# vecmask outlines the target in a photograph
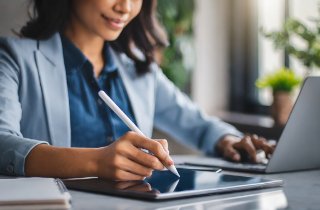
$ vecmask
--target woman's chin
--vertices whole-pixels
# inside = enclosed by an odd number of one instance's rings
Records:
[[[104,32],[101,36],[104,40],[109,41],[113,41],[115,40],[120,36],[121,32],[122,31],[116,31],[118,32],[112,31],[107,31],[109,32]]]

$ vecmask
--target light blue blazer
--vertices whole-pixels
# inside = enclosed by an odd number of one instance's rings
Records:
[[[29,39],[9,38],[0,38],[0,173],[8,175],[24,175],[24,167],[27,154],[37,145],[42,143],[69,148],[71,144],[69,107],[65,68],[61,41],[59,33],[46,40],[38,41]],[[151,136],[153,127],[160,129],[185,144],[199,149],[208,154],[214,154],[214,145],[218,139],[227,134],[241,135],[235,128],[215,118],[209,117],[200,112],[198,108],[167,79],[157,65],[153,64],[150,72],[142,76],[137,76],[133,61],[124,54],[118,53],[113,51],[113,55],[118,67],[131,103],[138,126],[147,136]]]

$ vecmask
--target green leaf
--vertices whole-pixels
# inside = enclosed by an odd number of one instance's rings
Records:
[[[314,26],[307,27],[303,22],[297,20],[292,18],[288,18],[283,25],[282,29],[280,31],[266,32],[261,28],[260,30],[261,34],[267,38],[272,40],[274,44],[275,49],[284,49],[288,54],[293,56],[300,60],[305,66],[309,67],[313,66],[320,67],[320,17],[315,17],[310,19],[310,25],[313,24]],[[292,37],[298,37],[301,41],[305,43],[307,47],[303,49],[301,49],[292,42]],[[319,15],[320,13],[320,5],[319,7]]]
[[[292,91],[294,87],[298,86],[302,82],[302,78],[298,76],[291,70],[287,68],[284,67],[272,73],[265,75],[257,80],[255,85],[259,88],[270,88],[274,91],[272,92],[281,91],[285,91],[290,92]]]
[[[185,37],[189,37],[188,42],[192,41],[193,33],[192,29],[193,27],[193,17],[195,5],[194,0],[158,0],[158,14],[160,21],[163,25],[167,31],[170,44],[164,51],[163,60],[160,65],[163,70],[164,74],[180,88],[183,89],[188,81],[189,80],[190,74],[184,65],[183,61],[187,55],[182,51],[181,47],[186,41]]]

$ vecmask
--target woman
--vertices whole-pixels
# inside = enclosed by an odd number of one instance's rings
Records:
[[[163,32],[157,23],[155,16],[156,0],[33,0],[35,15],[21,30],[22,38],[3,38],[0,42],[0,169],[1,174],[14,175],[55,177],[73,177],[96,176],[109,179],[126,180],[142,179],[151,175],[152,171],[163,169],[162,163],[169,165],[174,164],[169,155],[166,140],[153,140],[131,132],[99,99],[97,93],[100,89],[105,90],[127,115],[136,123],[146,136],[151,136],[153,126],[168,133],[185,144],[196,147],[208,154],[221,154],[225,157],[235,161],[241,161],[240,151],[245,151],[254,163],[256,149],[262,149],[271,154],[273,149],[265,140],[254,135],[244,136],[231,126],[214,118],[208,118],[167,80],[153,60],[153,52],[156,47],[165,46],[167,42]],[[150,150],[154,156],[141,152],[140,147]]]

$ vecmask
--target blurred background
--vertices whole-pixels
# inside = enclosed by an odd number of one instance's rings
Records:
[[[258,78],[285,66],[302,76],[311,69],[317,69],[318,65],[306,65],[301,56],[296,56],[290,49],[282,45],[275,50],[275,45],[279,44],[279,37],[268,38],[261,32],[285,31],[284,37],[288,36],[288,31],[284,30],[286,21],[290,19],[296,20],[303,25],[295,28],[298,32],[297,36],[289,37],[291,42],[295,43],[303,49],[311,44],[310,39],[315,36],[316,43],[320,42],[317,36],[320,32],[319,10],[320,6],[319,1],[315,0],[171,0],[158,0],[159,18],[167,30],[170,41],[170,46],[158,53],[158,62],[167,76],[183,91],[187,94],[209,115],[217,115],[243,129],[257,129],[262,132],[261,135],[266,134],[276,138],[280,131],[274,126],[273,121],[270,117],[270,106],[273,100],[272,89],[258,89],[255,84]],[[13,36],[12,30],[19,31],[20,27],[26,22],[28,1],[24,0],[9,1],[5,0],[0,0],[0,36]],[[174,153],[185,153],[190,151],[177,144],[173,143]],[[312,48],[312,55],[316,61],[320,55],[320,51]],[[307,44],[299,39],[299,35],[308,40]],[[159,137],[163,135],[156,132],[155,136]]]

